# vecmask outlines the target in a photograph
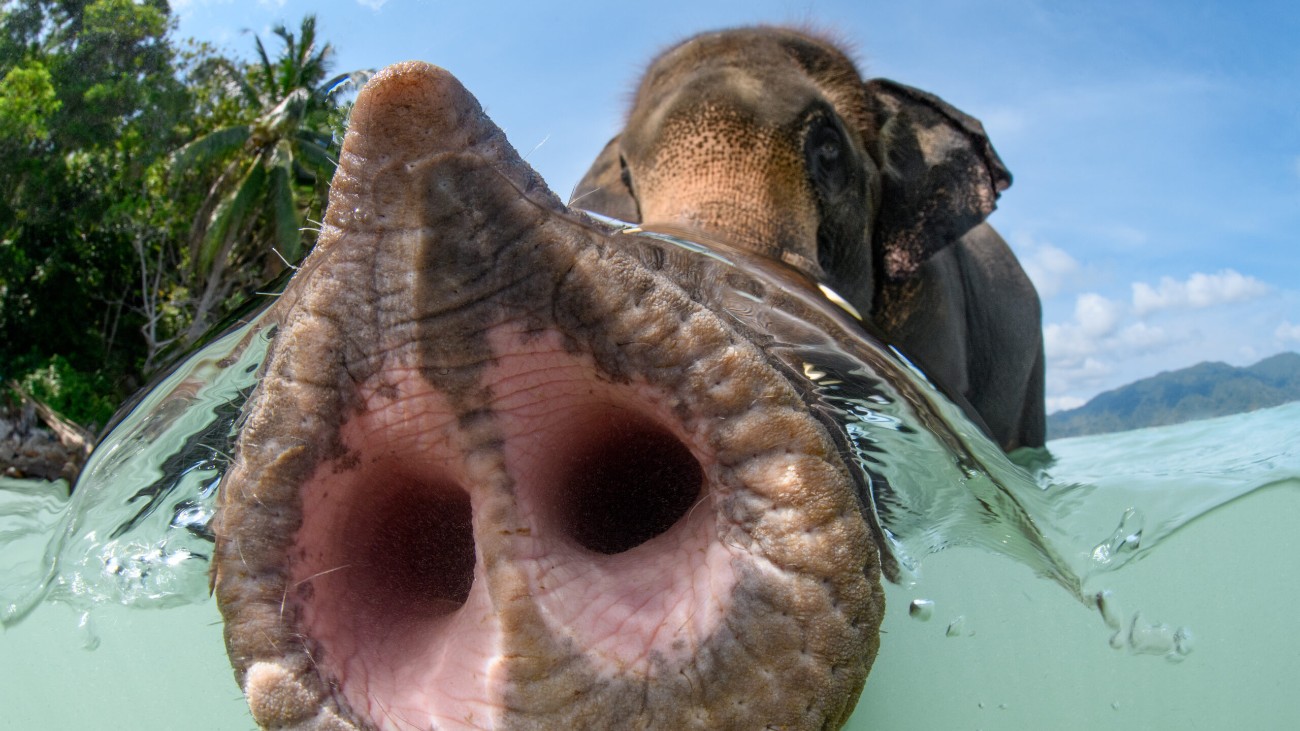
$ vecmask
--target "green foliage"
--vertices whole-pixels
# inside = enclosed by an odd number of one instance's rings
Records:
[[[253,65],[225,58],[206,45],[186,44],[180,50],[170,37],[174,23],[166,0],[11,0],[0,4],[0,312],[0,378],[35,379],[37,393],[81,421],[107,418],[91,392],[114,404],[144,383],[166,354],[196,340],[206,326],[284,266],[272,248],[292,260],[313,243],[304,222],[321,216],[334,163],[330,151],[346,107],[340,93],[367,76],[358,72],[327,80],[331,48],[316,38],[314,18],[308,17],[295,33],[276,27],[284,52],[272,58],[258,38]]]
[[[63,356],[53,355],[42,365],[24,375],[19,381],[22,388],[68,418],[83,425],[96,428],[106,425],[118,406],[119,400],[112,395],[113,390],[104,373],[84,373],[75,369]]]
[[[1049,438],[1061,438],[1171,424],[1267,408],[1300,399],[1300,354],[1283,352],[1247,368],[1236,368],[1223,363],[1207,362],[1176,371],[1163,373],[1099,395],[1080,408],[1048,415]]]
[[[7,148],[10,144],[23,145],[35,144],[49,140],[49,118],[61,108],[61,103],[55,94],[50,73],[40,61],[32,61],[25,65],[11,68],[0,81],[0,136]]]
[[[187,106],[185,90],[176,77],[174,55],[166,39],[169,23],[165,3],[104,0],[89,3],[28,0],[5,4],[0,35],[0,124],[8,134],[0,135],[0,321],[0,375],[15,376],[48,363],[51,356],[60,354],[77,373],[102,373],[112,397],[120,397],[140,382],[140,367],[147,349],[131,293],[139,287],[135,248],[142,238],[155,248],[164,238],[166,225],[151,214],[123,211],[123,201],[147,201],[147,169],[175,144],[172,130]]]
[[[311,216],[321,217],[336,162],[329,152],[338,122],[339,95],[357,86],[370,75],[360,70],[327,79],[333,48],[316,40],[315,16],[305,16],[296,35],[280,24],[271,30],[283,43],[283,52],[273,60],[259,37],[255,39],[258,62],[245,70],[222,59],[214,59],[205,70],[209,77],[225,76],[227,93],[237,92],[253,114],[199,137],[172,153],[172,171],[179,177],[197,170],[220,170],[209,188],[191,232],[188,253],[192,288],[200,294],[189,339],[196,338],[214,318],[221,303],[230,306],[229,296],[277,274],[289,262],[298,261],[314,241],[313,229],[306,225]]]

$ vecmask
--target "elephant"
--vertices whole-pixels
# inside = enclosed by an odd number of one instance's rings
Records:
[[[758,27],[703,33],[672,47],[655,58],[641,80],[622,131],[606,145],[574,191],[571,205],[647,228],[729,243],[784,263],[836,292],[943,390],[1004,450],[1043,446],[1045,438],[1044,359],[1040,302],[1034,287],[1007,244],[985,220],[1011,179],[978,121],[931,94],[886,79],[864,79],[849,55],[830,41],[808,32],[778,27]]]
[[[754,236],[749,249],[626,230],[562,204],[450,72],[411,61],[373,75],[355,102],[318,241],[258,324],[273,332],[217,491],[210,573],[229,658],[256,724],[275,729],[824,729],[841,727],[852,712],[880,647],[885,579],[898,581],[908,567],[908,541],[890,516],[916,521],[907,496],[929,498],[936,472],[917,465],[928,460],[965,478],[1004,456],[874,333],[825,296],[812,274],[870,304],[841,280],[861,250],[835,244],[853,226],[902,230],[895,253],[857,266],[918,266],[929,226],[960,233],[952,208],[997,186],[917,191],[919,215],[828,205],[817,250],[760,230],[769,205],[753,195],[754,225],[713,232]],[[837,157],[861,152],[828,103],[819,103],[815,153],[827,197],[912,187],[891,174],[962,146],[947,127],[909,132],[921,146],[891,152],[883,174],[834,165]],[[666,220],[636,152],[628,148],[625,185],[646,221]],[[991,479],[974,481],[964,495],[985,509],[1021,510]],[[898,90],[878,104],[887,109],[916,97]],[[1032,518],[1016,511],[1005,524],[1032,528]],[[803,157],[786,157],[784,164],[801,176]],[[813,218],[796,216],[780,226],[812,226]]]
[[[846,722],[877,652],[884,606],[881,541],[863,479],[798,362],[738,318],[757,308],[833,344],[855,373],[881,373],[873,408],[925,408],[927,390],[883,347],[863,339],[853,323],[784,273],[722,269],[722,262],[652,238],[625,235],[563,205],[524,162],[466,89],[443,69],[411,61],[380,71],[357,97],[318,243],[265,316],[276,330],[218,490],[212,581],[234,674],[260,727],[282,729],[606,729],[835,728]]]

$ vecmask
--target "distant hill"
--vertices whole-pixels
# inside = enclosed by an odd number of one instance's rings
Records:
[[[1159,374],[1098,395],[1081,407],[1048,415],[1048,436],[1053,439],[1171,424],[1255,410],[1300,400],[1300,354],[1288,352],[1275,355],[1243,369],[1220,362],[1204,362],[1188,368]]]

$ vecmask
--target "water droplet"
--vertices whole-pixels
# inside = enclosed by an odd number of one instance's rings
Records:
[[[1194,648],[1194,637],[1190,629],[1186,627],[1179,627],[1174,636],[1175,646],[1175,651],[1180,658],[1188,655]]]
[[[1119,525],[1109,538],[1096,546],[1091,553],[1093,561],[1103,565],[1109,565],[1127,560],[1140,549],[1145,517],[1140,511],[1130,508],[1124,512]]]
[[[373,214],[371,210],[367,208],[356,208],[353,212],[354,219],[358,224],[365,225],[369,225],[373,220]]]
[[[94,628],[89,612],[82,612],[79,618],[78,627],[82,636],[82,647],[84,650],[91,651],[95,650],[99,647],[101,640]]]
[[[1120,703],[1117,701],[1115,701],[1110,704],[1112,709],[1118,711],[1120,708]]]
[[[908,612],[911,617],[920,621],[929,621],[932,616],[934,605],[933,600],[923,599],[916,599],[911,602]]]
[[[963,635],[965,628],[965,621],[964,616],[957,616],[948,626],[945,633],[947,637],[957,637]]]

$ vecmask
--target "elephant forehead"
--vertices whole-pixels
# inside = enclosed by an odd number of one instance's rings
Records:
[[[813,98],[820,97],[829,102],[855,126],[863,120],[862,78],[855,63],[831,41],[813,34],[786,28],[759,27],[700,34],[666,51],[653,62],[644,77],[637,96],[636,106],[660,107],[674,99],[689,99],[694,95],[708,95],[715,101],[724,101],[764,111],[776,118],[787,120],[800,113]]]
[[[812,101],[823,97],[818,88],[787,59],[782,63],[748,63],[723,58],[704,64],[683,68],[645,92],[638,99],[632,117],[645,116],[642,123],[657,127],[665,117],[680,114],[690,114],[702,109],[727,107],[744,116],[749,124],[767,127],[785,126],[795,122]]]

